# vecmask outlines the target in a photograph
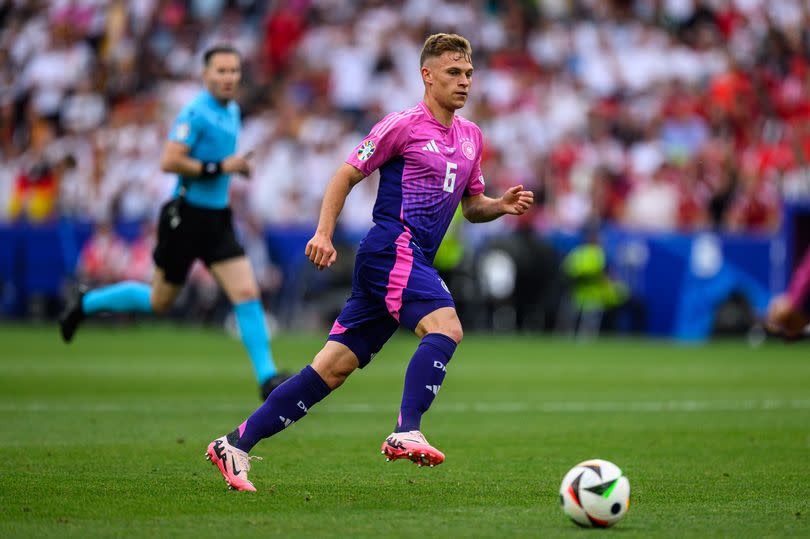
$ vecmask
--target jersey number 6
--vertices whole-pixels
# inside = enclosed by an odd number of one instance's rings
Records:
[[[451,162],[447,162],[446,173],[445,180],[444,181],[443,190],[450,193],[453,193],[455,184],[456,177],[456,173],[454,171],[458,168],[457,164]]]

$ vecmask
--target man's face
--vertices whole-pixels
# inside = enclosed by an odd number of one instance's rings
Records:
[[[203,78],[207,87],[215,98],[223,100],[227,100],[235,98],[241,77],[241,63],[238,55],[231,53],[217,53],[210,57],[207,65],[204,70]]]
[[[449,51],[438,57],[429,58],[422,68],[422,75],[429,92],[440,105],[449,110],[456,110],[462,108],[466,103],[472,81],[473,67],[468,57],[459,52]]]

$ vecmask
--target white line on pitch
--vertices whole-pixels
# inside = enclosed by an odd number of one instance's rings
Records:
[[[810,410],[810,400],[768,400],[734,400],[712,401],[684,400],[652,401],[602,401],[496,402],[457,403],[435,404],[433,411],[456,413],[472,412],[481,413],[586,413],[609,412],[722,412],[788,410]],[[245,412],[250,410],[250,406],[224,403],[157,403],[149,404],[120,402],[74,403],[31,402],[27,403],[0,403],[0,413],[77,412],[106,413],[124,413],[223,412]],[[392,405],[361,403],[327,403],[316,409],[318,413],[361,414],[391,412]]]

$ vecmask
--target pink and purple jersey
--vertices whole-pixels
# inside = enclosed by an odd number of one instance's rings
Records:
[[[374,226],[361,244],[360,251],[374,251],[394,243],[414,244],[431,263],[462,197],[479,195],[485,190],[480,165],[483,141],[480,129],[471,121],[455,116],[451,127],[446,127],[434,118],[423,101],[414,107],[401,112],[389,114],[373,127],[371,132],[345,161],[367,175],[376,169],[380,169],[380,181],[373,216]]]

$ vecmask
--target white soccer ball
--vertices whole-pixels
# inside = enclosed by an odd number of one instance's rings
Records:
[[[575,466],[564,476],[560,489],[560,500],[563,511],[578,525],[585,527],[610,527],[623,518],[629,509],[630,497],[630,488],[629,481],[615,464],[605,460],[595,459],[585,461]]]

